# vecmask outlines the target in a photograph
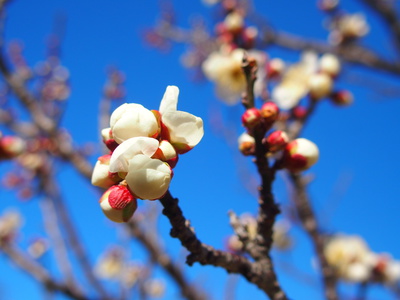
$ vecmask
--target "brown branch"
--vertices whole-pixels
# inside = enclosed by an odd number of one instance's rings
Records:
[[[56,262],[57,262],[62,275],[66,278],[67,284],[73,286],[77,289],[77,283],[74,277],[73,270],[70,262],[68,258],[68,253],[66,244],[59,226],[58,225],[58,220],[54,204],[52,200],[47,197],[45,197],[40,203],[45,230],[46,230],[53,243],[52,243],[55,255]]]
[[[326,53],[332,53],[340,57],[347,62],[377,70],[388,72],[396,76],[400,75],[400,61],[389,61],[370,50],[364,47],[355,44],[335,47],[324,42],[311,40],[295,35],[281,31],[277,31],[270,28],[264,28],[262,39],[264,46],[275,45],[280,47],[297,51],[313,50],[321,54]]]
[[[39,264],[30,258],[20,250],[15,247],[8,244],[0,244],[0,250],[5,254],[17,265],[23,270],[40,282],[50,291],[58,291],[73,299],[82,300],[87,300],[91,299],[84,295],[79,291],[72,289],[70,285],[65,284],[55,281],[46,270]]]
[[[324,255],[324,237],[318,228],[317,221],[314,213],[312,209],[306,188],[306,184],[304,178],[298,174],[290,174],[290,178],[293,184],[294,190],[293,200],[300,220],[305,230],[309,235],[312,240],[322,273],[325,287],[325,295],[328,300],[337,300],[338,298],[336,288],[336,277],[333,270],[329,265]]]
[[[169,220],[172,226],[170,234],[173,237],[179,239],[181,243],[190,253],[187,258],[186,263],[192,266],[196,261],[203,265],[211,265],[224,268],[229,273],[237,273],[243,275],[248,281],[253,283],[267,294],[272,300],[286,300],[287,298],[285,294],[281,289],[272,268],[268,263],[270,257],[267,257],[267,260],[253,263],[243,256],[230,253],[225,251],[217,250],[210,246],[203,243],[198,239],[190,225],[189,221],[185,218],[178,204],[178,199],[174,198],[168,191],[167,193],[160,201],[164,208],[163,213]]]
[[[162,249],[160,244],[156,242],[156,240],[152,238],[141,229],[137,223],[134,218],[129,222],[127,223],[127,227],[131,235],[135,237],[145,248],[149,252],[151,259],[159,264],[171,277],[178,285],[181,291],[183,297],[190,300],[204,300],[208,298],[198,289],[193,285],[188,282],[183,272],[179,266],[175,263],[172,260],[166,252]]]
[[[400,21],[399,16],[396,12],[396,6],[389,4],[389,1],[375,0],[360,0],[365,4],[371,8],[374,12],[378,13],[389,28],[391,32],[396,46],[398,51],[400,51]]]
[[[62,225],[65,230],[67,240],[71,247],[71,249],[75,254],[80,265],[85,275],[90,283],[101,296],[101,299],[110,299],[105,289],[93,273],[93,269],[90,263],[85,250],[81,243],[76,230],[65,205],[62,197],[58,188],[58,186],[54,180],[54,175],[51,170],[44,171],[39,174],[43,191],[52,201]]]

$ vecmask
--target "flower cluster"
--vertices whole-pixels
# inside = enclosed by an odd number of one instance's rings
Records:
[[[319,58],[314,52],[305,52],[300,61],[286,68],[280,67],[280,63],[275,69],[271,68],[272,79],[276,79],[277,83],[273,89],[272,94],[272,98],[279,107],[283,109],[291,109],[296,107],[304,97],[309,96],[312,100],[317,101],[329,97],[335,103],[339,105],[349,105],[352,101],[352,95],[347,91],[334,91],[334,82],[341,70],[341,63],[337,57],[328,53],[323,55]]]
[[[330,238],[325,245],[324,254],[329,264],[335,269],[337,276],[347,281],[361,283],[370,281],[375,282],[379,282],[391,285],[400,281],[400,261],[396,261],[387,254],[378,254],[371,251],[363,239],[359,236],[337,235]]]
[[[92,184],[104,188],[109,188],[100,199],[100,205],[107,217],[116,222],[127,222],[137,208],[136,199],[142,199],[155,200],[161,198],[167,191],[173,175],[172,168],[174,168],[178,160],[178,156],[187,152],[199,143],[203,136],[203,123],[202,119],[186,112],[177,110],[179,90],[176,86],[168,86],[163,97],[158,111],[151,111],[139,104],[131,103],[126,103],[117,108],[110,116],[110,127],[102,131],[103,141],[110,150],[110,154],[99,157],[92,174]]]
[[[330,31],[329,37],[329,41],[334,45],[338,45],[347,43],[352,42],[368,34],[369,30],[369,26],[363,14],[357,13],[352,14],[345,12],[339,7],[340,1],[338,0],[319,0],[318,7],[327,14],[329,18],[328,27]]]
[[[292,172],[297,172],[306,170],[316,163],[319,157],[319,151],[317,146],[312,142],[301,137],[291,141],[285,131],[277,130],[269,133],[263,138],[262,143],[269,155],[274,156],[280,160],[281,166]],[[246,127],[247,131],[240,136],[238,140],[239,146],[239,150],[245,155],[255,155],[256,147],[256,142],[253,136],[255,131],[267,132],[279,117],[279,108],[274,102],[265,102],[260,109],[254,107],[246,110],[242,117],[242,124]]]
[[[245,91],[246,85],[246,80],[242,70],[242,62],[245,51],[244,49],[238,48],[233,50],[225,48],[222,48],[218,51],[212,52],[202,64],[202,69],[206,77],[215,83],[217,96],[227,104],[233,105],[239,102],[241,94]],[[248,55],[252,57],[257,61],[257,65],[260,66],[257,70],[257,79],[254,88],[254,92],[256,96],[260,96],[265,88],[265,77],[266,75],[264,66],[266,65],[267,55],[260,51],[252,50],[247,52]]]

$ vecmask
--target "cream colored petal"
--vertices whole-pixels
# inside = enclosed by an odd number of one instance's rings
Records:
[[[139,198],[153,200],[162,197],[168,190],[171,178],[171,170],[169,166],[160,160],[156,159],[152,159],[144,155],[137,155],[129,161],[129,168],[126,180],[131,191]]]
[[[202,138],[204,134],[203,123],[202,119],[186,112],[177,111],[173,112],[167,113],[162,116],[162,121],[164,125],[168,128],[170,135],[170,141],[172,144],[177,143],[188,145],[190,147],[194,147],[199,143]]]
[[[128,172],[128,160],[139,154],[143,154],[150,157],[155,153],[159,146],[159,143],[157,139],[146,137],[135,137],[127,140],[122,143],[116,148],[111,156],[110,163],[110,172],[116,173],[117,172]]]
[[[175,111],[177,110],[177,106],[179,93],[179,88],[175,86],[167,86],[166,90],[160,104],[159,112],[162,114],[167,112],[168,111]]]

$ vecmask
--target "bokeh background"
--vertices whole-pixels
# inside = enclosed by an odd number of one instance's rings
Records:
[[[90,144],[94,145],[93,164],[101,153],[98,114],[107,66],[114,65],[126,74],[126,102],[138,102],[150,109],[157,109],[167,84],[180,87],[179,109],[202,117],[205,124],[205,135],[198,147],[180,158],[171,187],[172,194],[179,199],[185,216],[190,219],[201,241],[224,249],[226,238],[232,231],[228,223],[227,211],[256,213],[257,209],[256,193],[255,189],[258,178],[250,159],[240,156],[236,144],[237,136],[242,132],[240,116],[244,109],[239,105],[228,108],[215,97],[213,85],[205,80],[193,80],[192,73],[181,65],[180,58],[188,46],[175,44],[167,51],[160,51],[146,44],[143,37],[145,30],[152,27],[160,14],[159,1],[59,0],[22,1],[16,0],[8,5],[4,35],[5,43],[18,39],[24,46],[24,55],[31,66],[46,58],[46,40],[60,18],[65,19],[65,33],[62,42],[62,63],[70,72],[71,93],[61,125],[69,130],[76,145]],[[355,101],[350,107],[339,108],[326,101],[320,105],[302,135],[318,144],[321,154],[320,161],[308,173],[313,179],[310,188],[310,194],[322,228],[328,232],[340,232],[362,236],[374,252],[389,252],[396,258],[400,258],[399,230],[400,226],[400,186],[398,182],[400,146],[399,131],[400,92],[398,78],[376,71],[344,64],[343,76],[337,82],[338,86],[349,89],[354,93]],[[125,248],[137,260],[145,261],[146,256],[141,246],[127,240],[122,231],[104,217],[98,205],[99,193],[67,165],[59,165],[57,177],[61,182],[69,210],[93,262],[109,247],[116,244]],[[302,230],[295,226],[289,231],[294,240],[294,248],[287,252],[273,252],[282,286],[293,300],[322,299],[318,275],[313,264],[313,251],[309,240]],[[258,13],[266,17],[274,27],[312,38],[326,40],[327,31],[323,26],[324,15],[316,8],[315,1],[254,1]],[[0,300],[43,299],[43,289],[30,278],[15,267],[0,252]],[[4,211],[10,207],[20,210],[26,221],[17,242],[23,247],[43,231],[43,224],[36,199],[21,201],[12,192],[2,188],[0,192],[0,210]],[[185,270],[188,276],[216,299],[224,299],[228,275],[221,269],[196,265]],[[387,44],[387,32],[383,24],[358,1],[343,0],[342,5],[350,12],[365,11],[372,32],[362,41],[365,45],[388,57],[394,56]],[[211,29],[218,15],[217,10],[198,1],[173,1],[178,24],[187,28],[193,19],[202,16]],[[178,241],[169,237],[170,224],[161,216],[159,228],[165,247],[177,260],[184,261],[184,254]],[[239,279],[236,286],[236,299],[265,299],[264,294],[243,279]],[[283,208],[288,206],[290,196],[283,174],[279,174],[274,186],[275,196]],[[272,47],[267,51],[271,57],[280,57],[289,62],[299,60],[299,53]],[[155,274],[166,279],[167,287],[164,299],[180,299],[176,287],[160,269]],[[370,287],[368,299],[395,299],[393,295],[380,287]],[[356,295],[358,286],[343,283],[341,289],[345,295]],[[40,260],[49,268],[53,268],[53,257],[46,255]],[[0,164],[0,174],[5,174],[10,164]],[[106,286],[111,290],[119,288],[111,283]],[[156,201],[149,204],[161,207]],[[141,210],[146,203],[140,202]],[[54,299],[65,299],[62,295]]]

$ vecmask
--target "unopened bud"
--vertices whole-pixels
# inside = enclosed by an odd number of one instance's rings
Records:
[[[243,244],[240,240],[237,235],[230,235],[227,241],[227,247],[230,252],[236,253],[240,253],[243,249]]]
[[[3,159],[11,159],[16,157],[23,153],[26,149],[26,143],[24,140],[17,136],[4,136],[0,138],[0,160]]]
[[[284,154],[283,159],[284,167],[293,172],[303,171],[308,169],[318,161],[319,155],[319,150],[317,146],[312,142],[304,138],[299,138],[294,140],[286,145]]]
[[[237,33],[241,31],[242,30],[244,25],[244,21],[243,17],[239,12],[235,11],[233,11],[227,15],[224,21],[224,26],[225,24],[226,29],[233,33]]]
[[[339,2],[339,0],[319,0],[318,2],[318,6],[320,10],[329,12],[330,11],[334,10],[338,6]]]
[[[255,152],[255,138],[246,133],[243,133],[238,139],[239,149],[243,155],[253,155]]]
[[[275,59],[271,59],[267,64],[267,73],[269,78],[275,78],[281,76],[285,68],[285,64],[283,60],[278,58],[273,58]]]
[[[346,106],[352,104],[354,99],[353,100],[353,95],[350,91],[346,90],[340,90],[335,92],[334,92],[331,97],[331,100],[336,104],[342,106]]]
[[[175,149],[170,142],[166,141],[167,140],[162,140],[159,145],[159,147],[156,152],[152,157],[163,161],[168,163],[171,168],[175,167],[178,161],[178,155]]]
[[[309,84],[310,94],[313,99],[318,100],[322,98],[326,97],[330,94],[332,90],[333,84],[331,77],[326,74],[322,73],[318,73],[311,76],[309,80]]]
[[[292,114],[293,112],[293,117],[297,118],[295,119],[300,119],[300,120],[305,118],[307,115],[307,109],[303,106],[297,106],[293,109]]]
[[[288,135],[283,131],[278,130],[271,133],[266,139],[269,149],[269,151],[273,153],[281,150],[286,146],[289,140]]]
[[[101,133],[103,141],[106,146],[110,151],[114,151],[117,146],[119,145],[114,139],[112,135],[112,133],[111,128],[106,128],[102,130]]]
[[[262,117],[260,111],[256,108],[252,107],[254,108],[247,109],[242,116],[242,125],[249,129],[252,129],[259,125],[262,121]]]
[[[98,161],[97,161],[93,170],[91,181],[92,184],[99,187],[104,188],[108,188],[122,180],[118,175],[117,173],[113,173],[109,172],[109,167],[111,155],[104,155],[100,157],[99,156]]]
[[[275,122],[278,119],[279,115],[279,109],[277,105],[273,102],[265,102],[262,106],[260,110],[261,115],[266,122],[266,123],[271,124]]]
[[[327,74],[334,78],[338,75],[341,69],[341,65],[339,60],[335,55],[327,53],[323,55],[320,59],[319,64],[319,68],[320,72]]]
[[[137,201],[125,185],[114,185],[105,192],[100,199],[100,205],[103,212],[109,219],[115,222],[121,223],[122,222],[126,222],[130,219],[137,208]]]
[[[242,37],[246,46],[246,48],[252,48],[253,44],[254,46],[254,41],[255,41],[258,35],[258,30],[257,28],[253,26],[248,26],[250,27],[246,27],[243,32]]]

